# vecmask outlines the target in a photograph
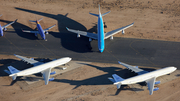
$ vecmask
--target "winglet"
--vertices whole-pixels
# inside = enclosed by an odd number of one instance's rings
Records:
[[[70,29],[66,27],[67,31],[68,30]]]
[[[122,62],[118,61],[119,64],[122,64],[120,63]]]
[[[13,22],[15,22],[19,19],[17,19]]]

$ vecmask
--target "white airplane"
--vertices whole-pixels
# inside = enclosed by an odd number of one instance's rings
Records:
[[[146,82],[148,87],[149,93],[151,96],[153,93],[153,91],[156,91],[160,89],[158,87],[154,88],[155,83],[156,84],[158,84],[161,82],[159,81],[155,81],[157,77],[164,75],[169,74],[175,71],[178,68],[171,66],[173,67],[167,67],[157,70],[151,72],[145,71],[141,69],[138,68],[138,66],[133,66],[120,62],[118,63],[124,66],[130,70],[131,70],[139,75],[137,76],[136,76],[126,79],[124,79],[120,77],[116,74],[111,75],[113,76],[113,78],[109,78],[107,79],[111,80],[117,87],[118,90],[121,86],[122,85],[133,84],[141,82]]]
[[[49,76],[54,74],[57,72],[53,71],[55,72],[51,72],[51,69],[60,65],[62,65],[67,63],[72,60],[70,59],[72,58],[66,57],[55,60],[51,61],[52,62],[45,63],[39,62],[31,58],[27,58],[19,55],[14,55],[17,57],[21,59],[26,62],[31,64],[35,66],[34,67],[30,68],[20,71],[11,66],[8,66],[9,71],[7,70],[3,70],[7,73],[11,75],[8,76],[11,76],[13,80],[15,80],[17,76],[24,76],[31,75],[36,73],[40,73],[40,71],[43,75],[43,77],[45,81],[45,85],[47,85],[49,81],[55,80],[53,79],[55,78],[50,78],[49,80]]]

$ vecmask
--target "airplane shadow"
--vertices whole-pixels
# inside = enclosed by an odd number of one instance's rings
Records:
[[[50,32],[50,34],[57,38],[60,38],[60,42],[63,47],[67,49],[75,52],[82,53],[89,52],[98,51],[97,45],[97,41],[95,41],[89,42],[89,39],[86,37],[82,36],[79,38],[77,38],[77,34],[67,31],[66,27],[71,28],[77,30],[92,32],[97,32],[97,25],[93,26],[91,29],[87,30],[86,27],[79,23],[80,22],[74,21],[74,20],[67,17],[68,16],[68,12],[66,15],[58,14],[57,15],[53,14],[46,13],[32,10],[25,9],[23,8],[15,7],[15,9],[31,13],[36,14],[47,17],[51,18],[55,20],[57,20],[58,24],[57,23],[58,27],[59,33],[54,32]],[[92,46],[91,44],[92,42]]]

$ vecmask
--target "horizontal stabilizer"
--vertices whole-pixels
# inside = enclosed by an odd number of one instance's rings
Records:
[[[49,74],[51,75],[56,74],[56,72],[54,71]]]
[[[155,84],[156,85],[162,83],[160,81],[156,81]]]
[[[13,80],[15,80],[17,76],[17,74],[12,74],[8,76],[11,76]]]
[[[35,21],[31,20],[28,21],[32,22],[37,22],[38,20],[38,22],[42,20],[43,18],[40,19]]]
[[[157,87],[152,90],[155,91],[159,90],[159,88]]]
[[[90,13],[88,14],[90,14],[98,17],[99,15],[98,14]]]
[[[109,12],[107,12],[101,15],[103,16],[111,12],[110,10]]]
[[[119,82],[118,84],[116,84],[118,90],[121,86],[121,85]]]
[[[115,83],[115,80],[113,78],[109,77],[108,79],[114,83]]]
[[[115,82],[119,82],[125,80],[116,74],[114,74],[112,75],[115,81]]]
[[[53,81],[54,79],[55,78],[50,78],[49,81]]]
[[[3,71],[10,75],[11,74],[10,71],[6,70]]]
[[[11,66],[8,66],[8,68],[11,74],[12,74],[16,73],[21,72],[15,68]]]

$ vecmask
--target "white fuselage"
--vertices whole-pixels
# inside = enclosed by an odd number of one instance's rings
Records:
[[[117,83],[121,83],[122,85],[125,84],[123,85],[129,84],[133,84],[141,82],[143,82],[154,77],[158,77],[164,75],[169,74],[176,70],[178,68],[172,67],[168,67],[161,69],[157,70],[147,73],[133,77],[126,79],[120,82]]]
[[[25,76],[37,73],[41,72],[49,68],[53,68],[58,66],[61,65],[68,63],[70,60],[71,62],[71,58],[67,57],[63,57],[65,58],[61,58],[47,63],[45,63],[41,65],[36,66],[28,69],[23,70],[17,73],[16,72],[17,76]]]

